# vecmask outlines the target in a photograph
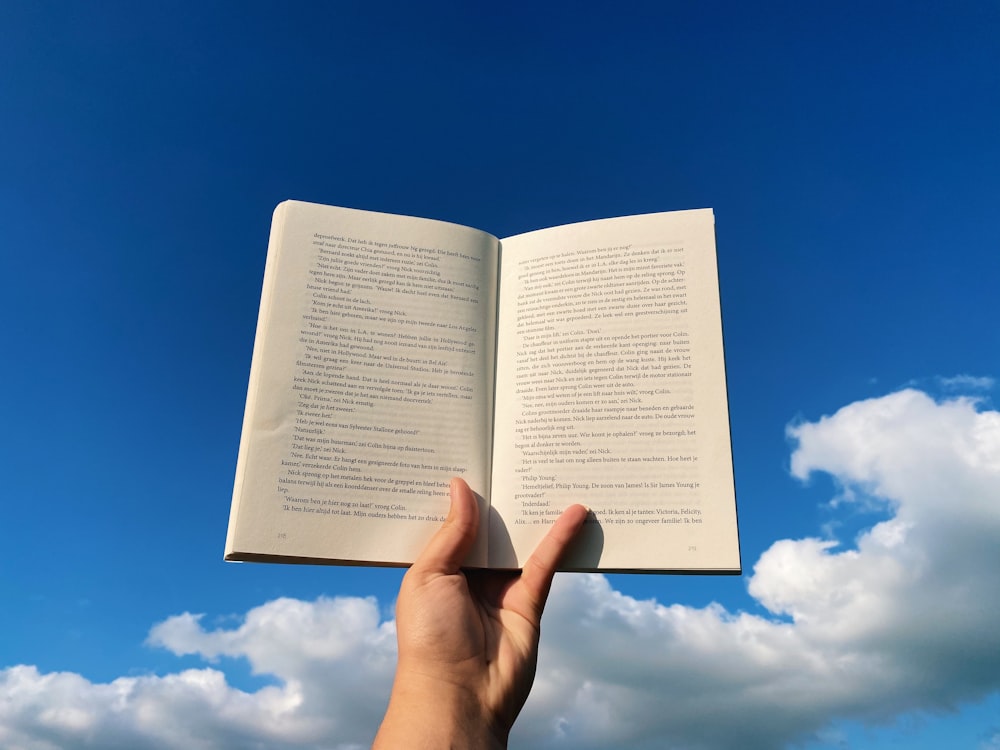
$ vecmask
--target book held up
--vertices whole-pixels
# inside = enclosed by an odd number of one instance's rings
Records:
[[[740,565],[713,214],[707,209],[630,216],[565,225],[500,239],[480,230],[435,220],[288,201],[275,209],[266,264],[226,547],[226,560],[384,565],[411,564],[447,514],[449,478],[461,475],[480,498],[480,531],[467,566],[518,569],[565,506],[582,502],[592,513],[561,567],[566,570],[740,573]]]

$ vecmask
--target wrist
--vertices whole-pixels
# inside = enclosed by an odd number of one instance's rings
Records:
[[[461,682],[427,674],[417,669],[407,669],[401,664],[397,672],[385,717],[376,737],[373,750],[437,748],[466,748],[470,750],[505,750],[510,727],[500,725],[490,711],[486,709],[479,695]]]

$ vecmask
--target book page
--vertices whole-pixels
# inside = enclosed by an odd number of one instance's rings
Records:
[[[568,569],[641,569],[737,572],[740,567],[712,211],[698,210],[610,219],[532,232],[502,241],[495,446],[492,503],[502,523],[491,527],[491,564],[521,567],[539,539],[565,506],[577,502],[588,506],[593,513],[564,567]]]
[[[275,559],[402,564],[411,562],[444,519],[448,507],[447,486],[451,475],[462,475],[482,498],[487,494],[493,370],[497,240],[486,233],[442,222],[287,201],[276,209],[268,255],[227,546],[227,559]],[[485,563],[485,531],[468,562]],[[482,522],[484,530],[490,515],[483,500]]]

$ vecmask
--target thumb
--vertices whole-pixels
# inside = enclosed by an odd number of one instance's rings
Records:
[[[431,539],[412,566],[412,571],[425,573],[453,574],[457,572],[476,539],[479,520],[479,507],[475,496],[465,481],[456,477],[450,481],[450,507],[448,515],[442,526]]]

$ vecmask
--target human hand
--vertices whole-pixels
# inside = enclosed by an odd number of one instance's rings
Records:
[[[394,748],[504,748],[511,728],[530,691],[536,668],[541,616],[557,564],[588,514],[582,505],[573,505],[564,511],[520,571],[462,570],[460,566],[476,537],[479,514],[477,501],[465,481],[455,478],[450,485],[451,507],[445,522],[404,577],[397,602],[398,667],[389,706],[373,747],[379,750]]]

